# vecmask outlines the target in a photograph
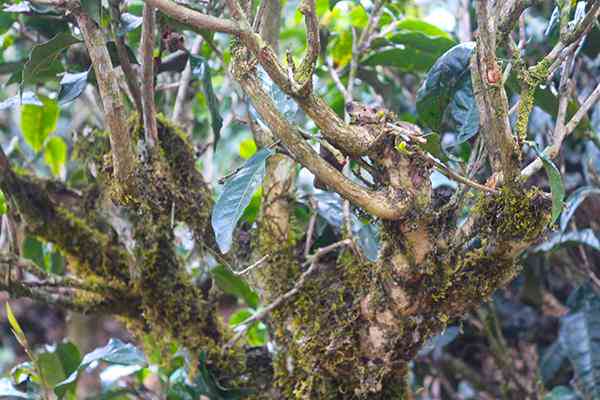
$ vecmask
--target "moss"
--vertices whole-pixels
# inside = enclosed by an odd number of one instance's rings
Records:
[[[501,188],[498,194],[490,194],[482,195],[475,207],[474,211],[480,215],[476,225],[485,234],[500,241],[530,241],[540,236],[550,221],[550,215],[549,211],[550,201],[544,197],[539,189],[533,188],[523,192],[519,188],[508,185]]]

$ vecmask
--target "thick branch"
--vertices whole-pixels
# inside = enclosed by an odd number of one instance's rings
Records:
[[[106,39],[97,24],[79,8],[73,8],[72,10],[82,34],[91,59],[102,100],[106,122],[110,131],[109,135],[112,153],[114,174],[120,185],[126,186],[133,170],[135,161],[130,138],[125,108],[121,100],[117,75],[112,65],[111,60],[106,44]]]
[[[508,115],[508,100],[502,82],[502,74],[495,55],[496,41],[493,20],[487,13],[487,1],[479,0],[477,4],[477,16],[479,29],[477,37],[476,53],[472,58],[471,67],[473,86],[479,109],[483,135],[490,157],[494,173],[502,173],[507,180],[518,172],[518,150],[514,141]]]

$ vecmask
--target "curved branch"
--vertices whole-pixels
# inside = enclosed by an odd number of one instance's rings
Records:
[[[408,207],[408,198],[396,198],[392,193],[388,194],[381,191],[374,191],[363,188],[350,180],[323,159],[307,144],[298,130],[290,124],[277,109],[273,102],[265,92],[257,78],[249,73],[234,73],[244,92],[248,95],[256,109],[274,134],[281,139],[283,143],[294,158],[321,180],[324,184],[332,188],[342,196],[373,215],[385,219],[398,219],[405,213]]]

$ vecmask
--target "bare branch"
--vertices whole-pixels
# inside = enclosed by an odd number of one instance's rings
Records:
[[[158,135],[156,119],[156,111],[154,97],[154,49],[155,27],[155,12],[152,6],[146,3],[143,9],[143,19],[141,45],[142,65],[143,74],[142,81],[142,98],[145,140],[151,149],[158,141]]]
[[[91,59],[103,104],[105,120],[108,126],[112,153],[114,174],[119,184],[124,188],[128,185],[135,163],[135,159],[127,122],[127,115],[121,99],[118,78],[113,68],[108,50],[106,46],[107,41],[102,32],[95,22],[78,7],[72,10],[82,34]]]
[[[518,171],[518,150],[512,135],[512,131],[508,117],[508,101],[502,82],[502,74],[496,58],[496,41],[493,20],[488,14],[488,5],[486,0],[477,0],[477,17],[479,29],[477,37],[476,54],[472,57],[471,64],[472,79],[475,96],[478,104],[483,135],[494,173],[501,173],[505,179],[511,179]]]
[[[235,34],[239,34],[242,30],[239,24],[230,20],[219,18],[204,14],[199,12],[179,5],[169,0],[143,0],[148,4],[183,23],[188,24],[200,29],[206,29],[211,31]]]

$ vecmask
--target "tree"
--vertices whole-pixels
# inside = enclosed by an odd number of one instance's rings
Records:
[[[48,0],[17,3],[6,9],[35,21],[51,16],[67,26],[40,33],[49,39],[33,47],[25,63],[11,67],[21,92],[2,106],[21,104],[21,128],[26,142],[43,157],[57,180],[37,177],[4,152],[0,152],[0,185],[8,205],[7,223],[15,228],[13,252],[2,256],[7,278],[2,290],[84,313],[109,313],[118,316],[138,338],[149,336],[162,347],[174,340],[201,362],[189,372],[229,388],[251,389],[250,398],[380,399],[411,398],[407,377],[409,365],[424,344],[509,283],[520,271],[517,257],[542,239],[560,217],[566,190],[555,162],[566,138],[578,129],[592,136],[588,113],[600,96],[600,84],[578,103],[576,69],[585,38],[597,24],[600,2],[558,2],[555,21],[559,33],[555,43],[540,54],[528,52],[523,11],[543,1],[474,2],[475,41],[469,42],[470,29],[462,30],[462,44],[437,27],[402,17],[406,5],[376,1],[369,5],[302,0],[298,9],[304,20],[303,48],[288,51],[283,63],[280,50],[281,11],[279,1],[210,3],[197,8],[169,0],[145,0],[141,17],[127,13],[126,5],[111,0],[109,10],[97,1]],[[242,112],[259,151],[248,150],[247,162],[224,178],[224,188],[215,202],[212,184],[203,177],[210,165],[197,168],[197,159],[217,146],[222,126],[240,118]],[[83,169],[78,181],[63,179],[68,144],[53,133],[61,104],[77,98],[88,86],[98,90],[102,129],[73,138],[73,157]],[[66,275],[45,271],[17,254],[26,237],[52,244],[66,260]],[[202,87],[200,106],[209,117],[211,131],[197,149],[184,129],[192,95],[189,84],[196,78]],[[248,306],[236,330],[225,324],[218,311],[218,290],[239,295]],[[555,124],[544,137],[547,146],[540,149],[527,129],[532,109],[546,102]],[[239,89],[224,122],[211,75],[216,67],[219,77]],[[398,81],[416,96],[416,115],[396,115]],[[311,172],[320,191],[298,203],[298,166]],[[68,69],[82,72],[64,74],[56,99],[25,91],[31,86],[47,86],[64,70],[63,57]],[[193,235],[194,249],[184,261],[175,244],[177,223],[182,223]],[[266,323],[275,351],[247,349],[262,322]],[[435,171],[456,183],[448,196],[433,189],[429,176]],[[316,233],[321,216],[335,220],[339,231],[324,239]],[[178,76],[175,99],[156,83],[159,75]],[[140,66],[127,43],[136,41],[129,33],[141,25]],[[187,267],[197,259],[210,274],[196,279]],[[421,88],[409,80],[402,81],[396,70],[423,77]],[[441,142],[444,131],[453,132],[451,150]],[[25,270],[37,279],[17,279],[16,272]],[[241,396],[218,386],[219,396]],[[546,171],[549,192],[537,173]],[[218,34],[227,34],[231,42],[226,47]],[[556,97],[546,87],[558,82]],[[174,107],[170,117],[159,113]]]

